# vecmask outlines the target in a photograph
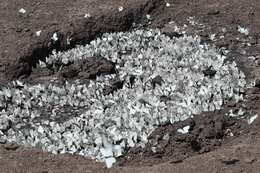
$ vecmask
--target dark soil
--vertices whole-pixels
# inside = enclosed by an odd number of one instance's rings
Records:
[[[82,60],[77,60],[77,61],[66,64],[62,64],[62,62],[56,62],[52,65],[47,65],[47,67],[43,67],[33,68],[31,73],[29,77],[22,80],[32,84],[35,83],[44,83],[46,82],[46,78],[57,78],[58,81],[69,81],[82,80],[80,81],[89,80],[95,80],[97,76],[112,74],[115,74],[116,72],[115,64],[112,62],[100,56],[95,56],[93,57],[88,59]]]
[[[39,1],[23,0],[18,2],[14,0],[0,2],[0,25],[1,29],[0,36],[1,36],[0,53],[1,62],[0,67],[0,72],[6,75],[1,75],[1,79],[11,79],[28,77],[35,66],[39,59],[43,59],[51,53],[54,49],[58,51],[66,50],[71,48],[78,44],[82,45],[87,43],[106,32],[126,31],[130,29],[135,22],[138,23],[145,19],[146,14],[153,10],[161,2],[157,0],[141,0],[143,1],[133,0],[129,1],[123,0],[118,1],[114,0],[105,2],[101,0],[94,1],[90,0],[84,1],[68,1],[60,0],[54,1],[50,0],[44,1]],[[57,33],[59,39],[56,42],[51,39],[54,33]],[[20,8],[24,8],[27,12],[24,14],[17,13]],[[119,6],[125,6],[124,10],[121,12],[118,11]],[[36,36],[35,32],[40,30],[42,31],[39,37]],[[84,18],[86,13],[92,14],[90,18]],[[67,39],[70,40],[68,45]]]
[[[246,94],[246,101],[237,103],[233,101],[229,101],[224,108],[224,109],[213,112],[206,112],[183,121],[172,124],[166,124],[159,127],[148,137],[149,141],[143,150],[141,147],[129,149],[119,161],[117,166],[149,166],[164,162],[177,163],[183,162],[187,158],[209,152],[220,148],[224,146],[228,146],[232,143],[234,144],[238,139],[242,139],[242,136],[258,131],[260,120],[257,120],[253,125],[249,125],[247,121],[249,117],[259,113],[260,109],[260,106],[255,104],[260,102],[260,89],[256,86],[255,88],[248,90]],[[236,114],[240,109],[244,111],[244,115],[233,117],[228,116],[229,110],[231,110]],[[190,126],[188,133],[184,134],[177,132],[178,129],[181,129],[186,126]],[[151,147],[155,147],[154,151]]]
[[[78,44],[83,45],[105,32],[113,32],[131,30],[133,26],[159,28],[165,33],[172,37],[179,37],[183,36],[174,31],[175,24],[168,22],[173,21],[179,26],[187,25],[187,33],[193,35],[200,35],[203,42],[227,48],[231,50],[228,56],[228,60],[235,60],[246,75],[248,80],[256,78],[260,79],[259,57],[260,47],[259,41],[260,15],[260,1],[256,0],[209,0],[167,0],[172,6],[166,7],[164,0],[79,0],[75,1],[55,0],[36,1],[32,0],[11,0],[0,2],[0,36],[1,40],[0,47],[0,87],[5,86],[9,80],[18,78],[35,83],[42,83],[54,80],[61,83],[65,80],[74,80],[80,78],[87,81],[95,76],[114,72],[112,63],[102,61],[86,62],[84,66],[70,64],[59,71],[51,69],[35,69],[38,59],[42,60],[51,53],[53,49],[60,51],[70,49]],[[0,145],[0,172],[20,172],[46,172],[50,173],[63,172],[128,172],[173,172],[184,173],[191,172],[195,173],[218,172],[259,172],[260,168],[260,119],[258,118],[250,125],[246,124],[248,117],[256,114],[260,115],[260,90],[258,81],[255,88],[251,89],[244,93],[246,100],[237,104],[232,101],[228,102],[222,111],[204,113],[191,119],[171,125],[167,124],[158,128],[151,134],[148,145],[143,149],[134,148],[127,151],[126,156],[120,159],[116,167],[109,170],[104,169],[104,165],[78,156],[66,155],[54,155],[35,149],[19,147],[14,144]],[[114,79],[104,92],[108,94],[120,88],[123,81]],[[224,116],[231,109],[236,113],[241,108],[246,111],[245,115],[240,119]],[[187,134],[178,134],[176,130],[190,124],[191,128]],[[237,31],[238,25],[249,29],[249,37]],[[195,20],[202,25],[189,23],[186,19],[193,15]],[[51,38],[55,31],[60,39],[55,42]],[[23,8],[27,11],[24,15],[18,13],[19,8]],[[208,68],[204,75],[215,75]],[[216,40],[212,41],[209,36],[216,33]],[[34,32],[42,30],[41,36],[37,37]],[[91,13],[91,18],[84,18],[85,13]],[[161,83],[159,77],[154,80],[156,85]],[[117,10],[121,5],[125,8],[121,13]],[[146,15],[151,14],[151,21],[147,22]],[[158,140],[155,152],[151,149]],[[67,38],[71,39],[67,45]],[[249,57],[254,55],[253,61]]]
[[[89,59],[83,60],[78,62],[74,62],[74,63],[68,66],[63,67],[60,72],[63,78],[75,78],[92,79],[96,79],[97,76],[104,75],[112,74],[116,73],[115,65],[113,62],[109,61],[102,57],[98,56],[97,57],[93,57]]]
[[[139,166],[152,165],[169,161],[175,163],[181,162],[185,159],[192,156],[212,151],[217,149],[223,144],[227,143],[231,140],[240,136],[243,134],[248,133],[250,127],[245,120],[233,118],[225,115],[223,110],[213,113],[204,113],[200,115],[194,117],[181,122],[178,122],[172,125],[170,124],[164,125],[156,129],[149,137],[149,141],[144,149],[140,148],[131,148],[126,154],[118,163],[121,166]],[[189,133],[183,134],[176,131],[182,128],[186,126],[190,126]],[[153,152],[152,147],[155,147]]]

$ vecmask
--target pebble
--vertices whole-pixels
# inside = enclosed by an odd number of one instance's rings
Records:
[[[19,8],[19,13],[25,14],[26,12],[27,11],[23,8],[21,8],[20,10]]]
[[[6,145],[5,143],[3,147],[7,150],[12,150],[13,151],[18,149],[19,147],[20,146],[15,143],[7,143]]]
[[[189,132],[190,126],[185,126],[185,127],[178,129],[177,130],[178,133],[185,134]]]
[[[38,31],[36,31],[36,36],[40,37],[38,36],[40,36],[42,31],[40,30]]]
[[[119,12],[122,12],[124,10],[123,6],[120,6],[118,9]]]
[[[87,12],[84,16],[84,18],[90,18],[92,16],[88,13]]]
[[[252,157],[248,157],[244,158],[244,162],[250,164],[256,161],[256,157],[254,156],[250,156]]]
[[[260,79],[256,79],[255,82],[255,87],[260,88]]]

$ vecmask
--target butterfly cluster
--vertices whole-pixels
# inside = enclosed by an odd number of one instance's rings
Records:
[[[51,67],[56,68],[57,64],[68,64],[85,59],[92,58],[97,54],[115,63],[117,74],[106,75],[100,76],[86,84],[71,83],[66,82],[62,87],[51,83],[47,85],[34,85],[24,84],[18,81],[0,91],[0,141],[16,142],[25,146],[39,147],[44,150],[56,153],[69,153],[81,155],[106,162],[107,166],[111,167],[118,157],[122,155],[126,149],[137,146],[144,147],[148,140],[148,136],[158,126],[168,122],[172,123],[183,120],[205,111],[220,109],[226,99],[232,99],[239,100],[243,99],[242,94],[246,85],[245,75],[237,67],[235,62],[226,61],[226,57],[218,48],[200,43],[200,38],[184,35],[178,38],[171,38],[163,34],[158,30],[136,30],[129,32],[108,33],[84,46],[80,46],[65,52],[54,52],[51,56],[47,57],[45,62],[40,62],[39,68]],[[106,84],[115,77],[124,82],[122,88],[112,93],[105,95],[103,91]],[[189,127],[185,127],[179,131],[186,134]]]

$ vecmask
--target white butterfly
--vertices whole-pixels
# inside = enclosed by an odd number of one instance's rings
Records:
[[[257,114],[253,116],[248,119],[248,124],[252,124],[256,119],[258,116]]]
[[[185,127],[178,129],[177,130],[178,134],[179,133],[185,134],[189,132],[190,126],[185,126]]]

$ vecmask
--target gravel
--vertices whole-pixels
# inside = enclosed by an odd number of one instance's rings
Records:
[[[37,147],[53,153],[67,153],[78,154],[105,162],[107,167],[111,167],[118,157],[122,155],[126,149],[136,146],[144,147],[147,142],[147,138],[153,131],[158,126],[168,122],[172,123],[186,119],[203,111],[211,111],[220,109],[226,99],[243,99],[242,94],[246,85],[245,76],[237,67],[236,63],[227,61],[224,53],[213,46],[200,43],[200,38],[184,35],[178,38],[171,38],[163,34],[158,30],[133,30],[135,31],[105,34],[85,46],[81,46],[66,52],[54,52],[50,57],[46,58],[46,63],[41,62],[38,68],[49,68],[61,63],[65,65],[86,59],[101,56],[115,63],[117,74],[102,75],[86,84],[80,84],[76,81],[72,83],[66,82],[62,87],[51,83],[47,85],[30,85],[15,81],[0,91],[0,141],[15,142],[19,145]],[[103,93],[109,82],[115,78],[124,81],[121,88],[113,92]],[[186,128],[181,131],[187,132]]]

